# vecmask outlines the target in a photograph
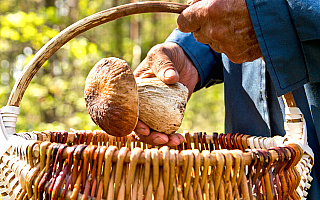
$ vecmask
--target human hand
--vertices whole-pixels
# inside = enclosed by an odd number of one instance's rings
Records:
[[[144,59],[134,72],[135,77],[144,78],[149,78],[156,77],[162,81],[167,84],[173,84],[179,82],[183,84],[188,88],[189,92],[189,98],[200,79],[198,73],[196,69],[191,61],[180,46],[175,43],[168,42],[154,46],[148,53],[147,57]],[[169,135],[152,130],[150,130],[148,126],[139,120],[134,131],[135,136],[141,141],[149,144],[156,145],[163,145],[174,146],[178,145],[184,141],[184,137],[177,133]]]
[[[201,0],[203,1],[193,0],[190,7],[189,7],[182,12],[177,19],[178,29],[183,32],[192,32],[197,41],[205,44],[209,44],[211,48],[217,52],[224,53],[227,55],[230,60],[236,63],[241,63],[255,60],[256,59],[262,57],[262,55],[252,24],[245,0]]]

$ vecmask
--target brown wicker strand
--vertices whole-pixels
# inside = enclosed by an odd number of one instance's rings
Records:
[[[164,186],[164,198],[167,199],[168,199],[169,188],[170,172],[170,167],[169,163],[170,159],[170,151],[168,146],[164,146],[159,149],[159,153],[162,153],[163,157],[162,156],[163,161],[162,170]]]
[[[134,148],[131,153],[130,158],[130,162],[129,169],[126,181],[126,188],[125,199],[128,199],[131,191],[131,185],[133,182],[136,169],[138,160],[137,157],[138,159],[140,155],[143,150],[140,148]]]
[[[112,164],[111,160],[114,153],[117,149],[118,148],[114,146],[110,146],[106,151],[104,161],[104,171],[103,175],[104,183],[103,194],[103,198],[106,199],[108,195],[108,187],[111,175],[112,165]]]

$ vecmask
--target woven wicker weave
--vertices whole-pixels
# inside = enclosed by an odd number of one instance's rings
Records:
[[[121,138],[112,137],[101,131],[49,131],[25,133],[16,133],[15,126],[19,112],[19,104],[26,89],[32,78],[45,61],[56,51],[72,38],[85,31],[104,23],[127,15],[148,12],[169,12],[180,13],[187,5],[161,2],[146,2],[116,7],[93,15],[81,20],[67,28],[47,43],[34,57],[26,67],[13,89],[7,105],[1,108],[0,117],[0,199],[180,199],[305,199],[312,178],[310,174],[313,163],[313,153],[307,145],[303,117],[300,111],[290,99],[290,95],[285,95],[286,105],[286,136],[269,138],[252,136],[240,134],[226,134],[184,133],[185,142],[174,149],[167,147],[153,147],[136,141],[131,135]]]

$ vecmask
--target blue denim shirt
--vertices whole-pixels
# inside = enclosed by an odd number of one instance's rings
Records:
[[[193,62],[198,70],[201,80],[197,86],[196,90],[216,84],[224,81],[225,109],[225,132],[237,133],[238,132],[251,135],[264,136],[284,135],[285,133],[283,125],[284,121],[284,105],[282,99],[279,95],[288,90],[282,90],[278,83],[274,83],[270,69],[262,59],[258,59],[254,61],[241,64],[232,63],[224,54],[221,55],[215,52],[207,45],[202,44],[196,41],[191,33],[183,33],[175,29],[172,34],[167,38],[166,42],[174,42],[180,45]],[[320,199],[320,193],[318,179],[318,173],[320,176],[320,156],[319,152],[320,126],[320,83],[310,83],[299,86],[291,83],[286,83],[291,88],[297,104],[304,115],[307,124],[308,142],[315,154],[315,165],[312,172],[313,177],[312,186],[309,192],[308,199]],[[292,75],[297,73],[295,67],[293,67],[289,70]],[[320,78],[320,70],[316,73]],[[301,76],[298,74],[291,79]]]
[[[316,83],[320,82],[320,77],[319,73],[320,65],[320,19],[320,0],[246,0],[247,5],[256,35],[264,58],[267,64],[267,67],[277,91],[281,95],[300,87],[307,83]]]

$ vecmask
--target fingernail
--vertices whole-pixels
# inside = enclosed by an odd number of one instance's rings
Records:
[[[157,137],[153,139],[153,142],[157,144],[163,144],[167,142],[166,140],[165,140],[161,137]]]
[[[165,71],[164,75],[164,79],[169,79],[175,76],[176,76],[176,72],[174,70],[170,69],[169,69]]]

